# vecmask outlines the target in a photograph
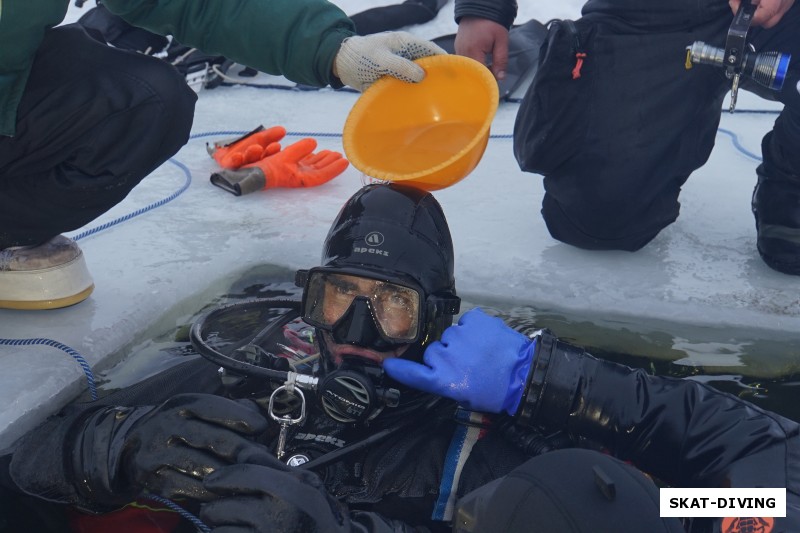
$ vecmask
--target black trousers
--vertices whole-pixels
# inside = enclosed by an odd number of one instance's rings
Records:
[[[571,154],[545,173],[542,213],[552,237],[581,248],[635,250],[641,248],[678,217],[680,205],[678,199],[683,184],[692,172],[706,163],[714,145],[723,100],[731,87],[721,68],[697,64],[688,72],[685,67],[686,47],[697,40],[723,48],[733,15],[726,0],[677,0],[670,2],[642,2],[638,0],[590,0],[584,5],[581,23],[594,25],[594,35],[587,44],[583,95],[585,109],[579,120],[559,127],[571,128],[571,146],[559,146],[554,135],[536,155],[523,137],[515,137],[515,152],[522,168],[536,171],[537,160],[566,150]],[[796,4],[773,29],[751,28],[749,40],[759,52],[772,50],[792,54],[788,76],[780,93],[762,88],[751,82],[745,88],[786,104],[764,144],[764,169],[800,177],[800,95],[795,87],[800,79],[800,2]],[[525,130],[525,101],[518,117],[517,129]],[[536,98],[529,92],[525,100]]]
[[[78,25],[66,25],[48,31],[39,49],[18,111],[16,136],[0,138],[0,249],[14,245],[40,244],[61,233],[82,227],[121,201],[141,180],[175,153],[187,142],[192,124],[196,95],[172,66],[158,59],[110,47],[94,40]]]

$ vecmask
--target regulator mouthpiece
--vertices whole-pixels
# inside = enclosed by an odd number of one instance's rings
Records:
[[[381,383],[383,376],[383,370],[378,366],[363,363],[357,359],[346,358],[340,368],[326,375],[319,383],[317,393],[324,412],[331,418],[342,423],[360,423],[370,420],[382,411],[384,407],[395,407],[399,404],[400,392],[396,389],[383,387]]]

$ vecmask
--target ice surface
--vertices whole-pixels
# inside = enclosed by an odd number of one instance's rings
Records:
[[[471,301],[495,299],[509,304],[618,318],[622,321],[657,320],[743,331],[755,328],[789,336],[800,329],[800,279],[771,271],[757,256],[750,202],[757,161],[738,150],[728,135],[721,132],[709,163],[693,175],[683,190],[681,218],[638,253],[581,251],[551,239],[539,214],[542,192],[541,177],[520,172],[513,159],[510,140],[517,104],[504,103],[499,108],[485,156],[471,176],[437,195],[448,217],[455,239],[458,290]],[[200,93],[192,139],[170,162],[153,172],[124,202],[88,227],[94,227],[166,197],[183,186],[187,176],[180,164],[191,174],[191,186],[174,201],[80,241],[97,288],[89,300],[71,308],[46,312],[0,311],[0,338],[50,338],[77,349],[98,370],[116,363],[113,357],[158,331],[167,331],[222,291],[233,278],[251,267],[268,263],[291,269],[315,266],[328,226],[344,201],[362,185],[363,176],[352,168],[328,185],[311,190],[275,190],[238,198],[210,185],[207,177],[215,167],[205,150],[205,142],[261,125],[283,124],[291,133],[306,132],[317,138],[321,148],[341,150],[340,135],[346,116],[358,95],[330,90],[305,93],[229,86]],[[0,346],[0,390],[5,401],[0,406],[0,447],[5,446],[79,392],[85,384],[81,370],[69,356],[53,348]],[[721,127],[735,134],[744,149],[759,155],[760,139],[774,121],[774,115],[724,114]],[[580,1],[520,2],[520,20],[578,17]],[[431,23],[408,30],[429,38],[456,31],[450,3]],[[741,93],[739,108],[777,109],[775,105]],[[348,14],[377,4],[365,0],[339,1]],[[67,20],[76,20],[81,11],[71,6]]]

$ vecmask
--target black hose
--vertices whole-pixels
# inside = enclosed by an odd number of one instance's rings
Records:
[[[252,338],[248,338],[239,342],[235,349],[268,337],[277,329],[299,316],[300,302],[295,300],[258,299],[221,306],[202,316],[193,324],[190,330],[190,340],[192,345],[199,354],[211,362],[229,370],[248,376],[274,380],[286,381],[288,377],[288,372],[271,369],[240,361],[215,349],[206,342],[206,326],[223,315],[233,312],[241,313],[250,308],[261,308],[265,307],[280,308],[289,308],[298,313],[287,313],[283,319],[274,321],[261,330]]]
[[[513,418],[507,417],[497,421],[497,428],[503,434],[506,439],[528,456],[536,456],[551,451],[568,447],[573,446],[572,440],[568,434],[559,431],[549,434],[545,434],[541,429],[524,427],[519,426]]]

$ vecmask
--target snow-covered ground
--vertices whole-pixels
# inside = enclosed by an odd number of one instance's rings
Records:
[[[683,188],[681,218],[638,253],[581,251],[551,239],[539,214],[543,191],[540,177],[518,171],[509,139],[518,105],[506,102],[500,106],[484,158],[468,179],[436,194],[448,216],[455,241],[458,289],[468,302],[490,305],[514,314],[533,312],[582,328],[584,339],[596,346],[721,367],[736,366],[763,355],[765,368],[793,369],[800,325],[800,279],[773,272],[760,261],[755,246],[755,228],[749,205],[758,162],[745,151],[758,155],[761,137],[770,129],[774,114],[725,114],[712,158]],[[285,126],[296,140],[298,134],[316,136],[321,148],[341,150],[340,132],[357,94],[327,90],[308,92],[265,90],[248,87],[223,87],[201,92],[193,132],[196,137],[169,162],[154,172],[121,204],[88,227],[95,227],[165,198],[191,180],[188,189],[171,202],[80,240],[97,288],[88,300],[71,308],[45,312],[0,311],[0,339],[42,338],[55,340],[79,351],[97,371],[110,366],[150,337],[173,328],[225,290],[241,274],[262,264],[286,271],[315,265],[329,224],[343,203],[366,179],[353,167],[327,185],[311,190],[274,190],[237,198],[209,184],[208,176],[215,167],[205,150],[205,142],[252,129],[259,124]],[[80,367],[62,351],[46,346],[0,347],[4,371],[0,377],[0,448],[78,394],[85,384]],[[521,2],[519,19],[577,18],[582,1]],[[407,29],[428,38],[455,32],[450,2],[433,22]],[[738,108],[776,109],[775,105],[742,93]],[[349,14],[377,5],[363,0],[336,1]],[[71,6],[67,21],[75,21],[82,11]]]

